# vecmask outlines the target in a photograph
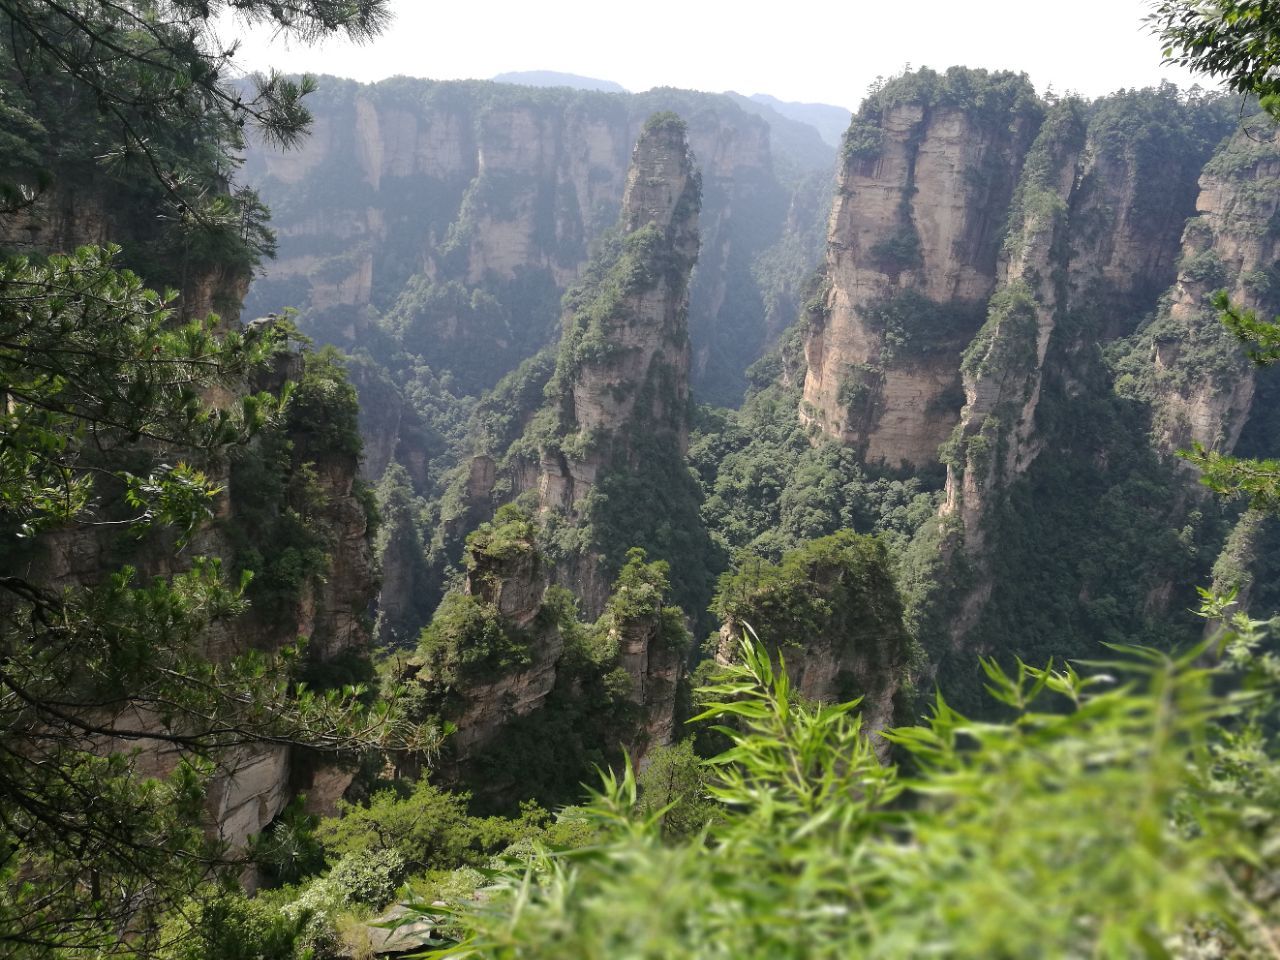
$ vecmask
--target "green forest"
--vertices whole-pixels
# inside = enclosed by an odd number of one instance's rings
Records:
[[[270,36],[301,48],[376,44],[397,28],[395,0],[0,0],[0,836],[0,959],[335,960],[342,958],[1224,958],[1280,957],[1280,363],[1280,14],[1260,0],[1149,0],[1142,21],[1152,61],[1190,71],[1204,86],[1128,88],[1094,98],[1056,93],[1016,70],[908,67],[871,85],[836,148],[807,119],[839,108],[662,86],[643,92],[398,76],[374,82],[246,68],[238,38]]]

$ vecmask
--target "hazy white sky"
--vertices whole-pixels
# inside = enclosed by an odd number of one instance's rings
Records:
[[[444,79],[487,78],[504,71],[542,69],[563,71],[612,80],[636,92],[662,84],[704,90],[771,94],[785,100],[819,101],[855,108],[875,76],[896,74],[907,64],[941,69],[953,64],[1027,72],[1038,88],[1096,96],[1122,87],[1145,86],[1166,78],[1187,87],[1190,75],[1160,66],[1160,46],[1141,23],[1147,0],[784,0],[766,5],[748,0],[542,0],[392,0],[397,20],[382,38],[362,48],[330,41],[320,48],[290,47],[262,33],[245,38],[241,63],[250,70],[273,66],[292,72],[330,73],[370,81],[398,74]]]

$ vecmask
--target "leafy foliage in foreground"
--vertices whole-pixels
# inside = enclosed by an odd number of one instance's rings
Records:
[[[0,215],[11,215],[83,191],[82,208],[106,208],[111,240],[129,242],[129,261],[155,283],[170,283],[186,291],[193,272],[217,270],[244,275],[274,250],[274,236],[266,225],[267,211],[255,192],[232,183],[250,129],[268,142],[291,146],[303,138],[312,117],[303,100],[316,89],[312,77],[288,78],[277,73],[244,75],[235,64],[237,45],[217,36],[229,24],[266,27],[304,43],[335,34],[359,42],[373,38],[389,20],[387,0],[295,0],[286,4],[261,0],[86,0],[70,3],[47,0],[5,0],[0,5]]]
[[[1161,957],[1206,939],[1229,952],[1270,948],[1271,905],[1257,880],[1276,866],[1265,839],[1275,830],[1271,808],[1249,806],[1274,792],[1274,746],[1261,721],[1275,709],[1274,657],[1258,653],[1262,626],[1239,615],[1217,641],[1223,665],[1206,667],[1206,643],[1177,656],[1128,647],[1090,672],[1021,666],[1010,675],[988,661],[989,692],[1013,713],[1006,723],[980,723],[958,714],[940,697],[926,722],[887,733],[911,765],[881,767],[855,713],[857,704],[813,705],[797,701],[784,668],[775,669],[761,646],[746,640],[741,663],[708,692],[718,700],[703,716],[721,718],[732,748],[711,761],[720,816],[693,842],[663,843],[662,810],[638,813],[633,774],[606,778],[589,811],[609,839],[591,848],[539,854],[511,865],[481,897],[454,918],[467,935],[437,956],[502,958],[560,955],[588,958],[1031,956]]]
[[[25,539],[52,525],[93,518],[104,482],[124,487],[115,493],[135,509],[130,525],[171,524],[184,536],[208,511],[207,502],[218,490],[204,475],[178,461],[146,476],[127,476],[101,468],[101,460],[113,450],[142,441],[161,451],[182,447],[188,454],[213,451],[259,430],[282,404],[266,393],[242,398],[238,405],[215,408],[202,402],[201,390],[232,383],[264,365],[282,344],[274,333],[247,338],[236,332],[216,335],[217,317],[174,324],[174,301],[145,288],[136,274],[113,269],[118,247],[83,249],[38,265],[19,258],[0,265],[0,381],[9,400],[0,416],[5,441],[0,447],[0,530]]]
[[[1216,0],[1212,3],[1195,3],[1184,0],[1160,0],[1145,20],[1162,43],[1166,63],[1182,66],[1220,81],[1232,91],[1257,96],[1262,107],[1274,117],[1280,118],[1280,82],[1274,74],[1278,57],[1275,26],[1276,8],[1269,0]]]
[[[305,742],[329,752],[398,741],[405,732],[386,703],[367,710],[351,687],[320,694],[294,684],[300,649],[292,646],[269,655],[238,646],[239,655],[210,660],[209,637],[244,613],[252,567],[230,582],[216,559],[186,556],[188,546],[205,546],[206,524],[223,489],[215,477],[232,453],[317,406],[290,408],[289,391],[243,395],[241,384],[270,367],[288,335],[287,330],[221,331],[216,318],[179,323],[171,300],[144,288],[138,276],[113,268],[113,249],[88,248],[38,264],[19,259],[0,264],[0,388],[7,398],[0,419],[0,885],[0,952],[19,947],[32,957],[72,948],[147,954],[156,932],[152,922],[220,867],[238,871],[221,845],[206,838],[202,824],[205,781],[227,749],[251,742]],[[63,558],[87,551],[89,570]]]

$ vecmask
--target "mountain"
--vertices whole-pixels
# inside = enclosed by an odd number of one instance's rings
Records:
[[[834,163],[834,145],[826,141],[816,129],[806,122],[786,115],[772,106],[730,91],[727,95],[744,110],[762,118],[769,124],[772,142],[777,153],[795,166],[800,173],[821,172],[829,177]]]
[[[367,87],[334,81],[316,105],[317,135],[295,154],[251,153],[248,168],[279,216],[280,259],[249,293],[255,309],[300,302],[303,329],[365,356],[354,364],[372,480],[394,462],[403,468],[394,550],[384,550],[386,636],[413,637],[442,595],[446,572],[464,560],[466,536],[514,497],[567,537],[549,562],[591,616],[600,612],[629,546],[642,546],[677,572],[672,596],[704,630],[717,576],[735,555],[776,562],[813,539],[849,530],[886,536],[913,638],[947,689],[973,689],[973,649],[1028,656],[1091,652],[1099,637],[1184,636],[1196,625],[1176,600],[1208,578],[1240,511],[1203,499],[1172,452],[1192,441],[1265,450],[1270,377],[1231,364],[1200,304],[1211,284],[1235,284],[1245,301],[1267,311],[1266,250],[1221,218],[1192,220],[1198,209],[1245,212],[1245,198],[1270,196],[1265,162],[1246,184],[1232,179],[1248,153],[1219,144],[1233,123],[1221,101],[1164,88],[1050,105],[1019,75],[960,69],[905,74],[873,93],[849,123],[833,197],[819,172],[785,186],[776,160],[797,124],[730,97],[674,91],[632,95],[402,80]],[[627,324],[581,328],[600,356],[568,379],[553,345],[571,316],[588,316],[594,256],[622,242],[610,229],[627,189],[627,150],[655,109],[681,115],[702,189],[697,266],[688,282],[687,372],[658,384],[668,415],[688,402],[732,406],[748,385],[741,410],[693,409],[659,431],[656,420],[604,422],[648,392],[641,336]],[[1245,524],[1232,542],[1257,572],[1270,569],[1270,530]],[[600,481],[615,456],[629,469]],[[680,450],[697,486],[686,490]],[[813,239],[826,223],[825,255]],[[632,359],[611,367],[614,348]],[[1054,576],[1027,588],[1041,568]]]
[[[537,87],[564,87],[572,89],[616,93],[625,93],[629,91],[615,82],[554,71],[516,71],[499,74],[491,78],[495,82]]]
[[[853,451],[865,468],[924,479],[946,468],[937,517],[917,527],[901,561],[920,592],[909,603],[940,683],[955,691],[977,681],[970,660],[975,649],[1031,660],[1091,654],[1102,637],[1193,637],[1200,624],[1184,610],[1196,584],[1206,582],[1241,510],[1207,498],[1176,454],[1194,442],[1227,453],[1274,418],[1254,397],[1265,393],[1275,371],[1252,372],[1218,322],[1207,298],[1219,287],[1268,316],[1280,308],[1265,271],[1273,256],[1270,223],[1280,199],[1274,145],[1251,141],[1219,98],[1180,95],[1171,87],[1044,105],[1021,76],[954,69],[943,75],[924,70],[898,78],[864,103],[848,131],[820,293],[802,334],[805,359],[800,417],[812,429]],[[1236,577],[1250,582],[1265,568],[1255,550]]]
[[[828,104],[816,103],[789,102],[780,100],[770,95],[757,93],[750,96],[751,100],[771,108],[780,114],[798,122],[804,123],[817,130],[824,141],[831,146],[839,147],[845,130],[849,123],[851,111],[846,108]]]
[[[698,254],[701,183],[690,152],[684,122],[671,113],[658,113],[645,122],[631,156],[616,237],[592,258],[583,281],[566,299],[554,371],[543,389],[544,403],[528,414],[523,431],[504,449],[487,449],[458,471],[459,491],[476,531],[466,538],[466,586],[445,596],[425,634],[422,662],[414,677],[462,732],[451,748],[458,775],[469,779],[525,725],[536,726],[590,707],[576,690],[599,683],[610,670],[626,678],[624,714],[597,716],[597,729],[576,734],[589,740],[611,732],[597,748],[611,751],[621,741],[635,760],[674,737],[677,689],[683,680],[689,643],[680,609],[667,603],[669,569],[676,574],[674,593],[690,595],[684,582],[698,571],[690,541],[654,536],[658,523],[676,520],[683,530],[701,526],[683,462],[689,427],[688,281]],[[468,640],[464,609],[478,610],[526,654],[445,684]],[[579,609],[609,646],[597,676],[583,669],[573,638],[583,630],[574,615]],[[644,549],[619,549],[623,544],[651,546],[658,563],[646,564]],[[574,776],[573,752],[558,761],[563,776]],[[486,404],[504,403],[502,386]],[[496,788],[491,775],[482,778],[490,794]],[[552,530],[560,544],[546,542]]]
[[[690,314],[692,384],[701,397],[735,404],[746,385],[744,372],[797,309],[796,292],[820,241],[831,155],[820,160],[821,173],[785,177],[782,172],[813,167],[811,159],[775,159],[771,127],[724,96],[663,89],[637,95],[522,87],[484,82],[445,83],[399,78],[368,86],[328,78],[314,97],[315,132],[299,149],[285,153],[251,149],[245,173],[272,209],[278,235],[278,257],[250,289],[247,310],[257,315],[295,304],[308,334],[349,349],[359,344],[377,355],[410,354],[435,371],[450,371],[455,395],[476,396],[553,339],[562,292],[579,276],[592,246],[616,219],[631,147],[646,117],[658,110],[675,110],[689,122],[690,140],[705,185],[703,266],[692,283]]]

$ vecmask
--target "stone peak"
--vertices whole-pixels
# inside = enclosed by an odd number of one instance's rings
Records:
[[[645,125],[633,151],[623,199],[623,223],[627,234],[652,223],[668,235],[681,225],[675,221],[695,218],[700,187],[687,140],[685,122],[673,113],[665,112],[652,115]]]

